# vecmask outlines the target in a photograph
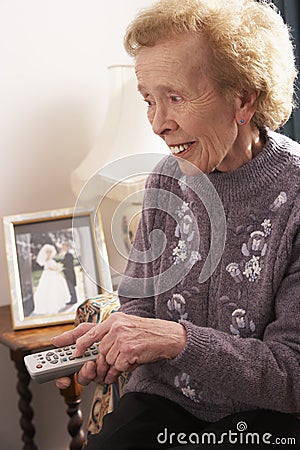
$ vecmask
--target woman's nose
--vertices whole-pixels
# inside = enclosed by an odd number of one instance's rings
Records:
[[[154,112],[152,117],[149,118],[152,128],[154,133],[160,136],[162,136],[169,133],[173,130],[174,130],[178,127],[176,121],[170,117],[170,114],[169,114],[167,109],[162,107],[156,107],[155,112]]]

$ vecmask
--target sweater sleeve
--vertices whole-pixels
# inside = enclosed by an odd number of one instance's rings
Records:
[[[260,408],[292,413],[300,413],[300,264],[300,236],[299,233],[292,246],[292,255],[288,268],[276,294],[275,303],[275,318],[267,326],[262,340],[251,338],[237,338],[226,333],[211,328],[199,327],[187,321],[181,321],[187,332],[187,343],[184,349],[170,364],[188,373],[202,384],[211,387],[235,400]]]

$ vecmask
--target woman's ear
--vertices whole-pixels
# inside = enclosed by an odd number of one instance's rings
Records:
[[[260,91],[254,91],[250,92],[245,92],[240,96],[239,96],[237,100],[236,119],[238,125],[245,125],[249,123],[255,113],[257,106],[257,100],[260,94]]]

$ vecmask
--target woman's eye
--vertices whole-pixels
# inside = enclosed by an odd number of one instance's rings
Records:
[[[143,100],[147,103],[148,107],[150,107],[154,105],[154,101],[153,101],[149,99],[145,99]]]
[[[177,95],[174,95],[170,96],[171,101],[174,103],[178,103],[182,101],[182,97]]]

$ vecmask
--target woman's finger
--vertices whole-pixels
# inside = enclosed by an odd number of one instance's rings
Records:
[[[56,383],[57,388],[62,389],[67,389],[71,384],[71,379],[68,377],[62,377],[55,380],[55,385]]]
[[[94,323],[90,323],[84,322],[86,323],[82,323],[73,329],[65,332],[57,336],[53,337],[51,341],[54,346],[59,347],[74,344],[78,338],[88,332],[88,331],[96,326]]]
[[[88,361],[88,362],[84,364],[78,373],[77,378],[78,382],[82,385],[85,386],[95,379],[97,374],[96,369],[96,363],[92,361]]]
[[[110,367],[104,379],[104,382],[108,384],[111,384],[115,382],[119,376],[121,372],[117,370],[114,366],[110,366]]]
[[[106,376],[110,368],[110,365],[106,362],[105,357],[101,354],[99,354],[96,363],[96,370],[97,374],[95,380],[95,382],[99,383],[103,383]]]
[[[76,341],[76,349],[73,356],[77,357],[82,355],[88,347],[97,342],[103,337],[103,333],[102,328],[103,328],[102,323],[98,324],[93,326],[95,327],[90,327],[90,329],[87,329],[85,333],[81,334]]]

